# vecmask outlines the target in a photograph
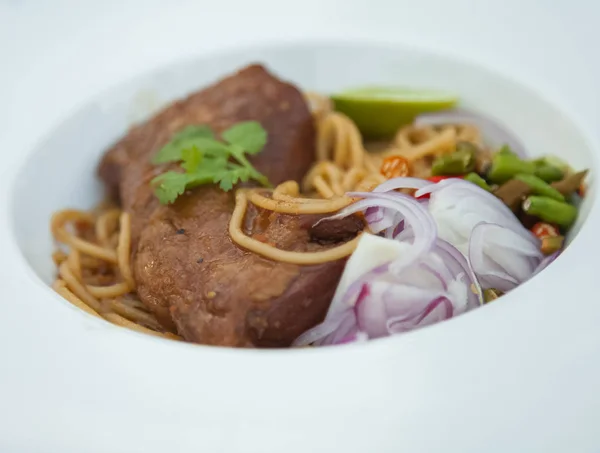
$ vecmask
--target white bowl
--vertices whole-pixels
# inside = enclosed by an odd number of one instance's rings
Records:
[[[401,47],[327,43],[312,43],[254,48],[192,60],[139,77],[114,88],[82,107],[33,149],[16,175],[10,193],[9,219],[18,250],[13,252],[16,265],[28,269],[29,295],[35,304],[45,305],[46,316],[38,325],[55,347],[57,369],[48,375],[54,396],[45,401],[65,416],[48,420],[55,434],[71,430],[65,420],[81,415],[115,432],[114,439],[90,446],[85,435],[92,435],[89,427],[79,425],[69,447],[57,436],[49,436],[65,451],[132,451],[137,441],[124,426],[143,430],[151,451],[220,448],[227,452],[244,451],[337,451],[431,451],[444,445],[462,451],[490,451],[488,446],[509,445],[527,420],[545,416],[543,424],[532,423],[522,445],[541,446],[552,429],[584,430],[590,426],[549,417],[545,409],[567,398],[579,405],[582,395],[566,395],[559,390],[577,377],[562,374],[575,367],[573,361],[583,334],[598,339],[593,321],[600,316],[600,305],[591,302],[594,287],[590,272],[581,268],[592,233],[598,226],[595,187],[591,187],[565,253],[544,272],[495,303],[436,326],[405,335],[346,347],[288,351],[230,350],[162,341],[118,328],[74,309],[49,288],[56,272],[50,256],[53,248],[48,226],[52,212],[66,207],[89,208],[99,201],[103,193],[94,171],[103,151],[125,133],[129,126],[162,106],[252,62],[262,62],[280,76],[306,89],[326,92],[363,84],[393,84],[447,89],[459,93],[464,106],[485,112],[506,124],[522,139],[531,155],[552,154],[565,158],[576,168],[598,170],[591,140],[559,109],[534,90],[476,65]],[[572,292],[566,285],[576,286],[581,300],[569,300]],[[571,319],[574,307],[568,304],[577,304],[577,331]],[[66,378],[61,381],[58,363]],[[39,412],[49,414],[45,406]]]

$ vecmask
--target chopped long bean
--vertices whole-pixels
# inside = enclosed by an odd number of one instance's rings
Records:
[[[472,183],[477,185],[483,189],[487,191],[491,191],[491,188],[483,178],[476,173],[472,172],[465,175],[464,179]]]
[[[507,155],[511,155],[517,157],[517,156],[511,148],[507,145],[503,145],[497,152],[498,154]]]
[[[544,221],[558,225],[562,227],[567,228],[571,226],[577,217],[577,208],[572,205],[548,197],[532,195],[525,199],[522,205],[524,212],[528,214],[539,218]]]
[[[536,164],[535,175],[546,182],[549,183],[562,180],[564,176],[564,172],[560,169],[554,166],[544,163]]]
[[[464,146],[451,154],[438,157],[433,163],[432,168],[432,175],[436,176],[443,175],[462,175],[475,169],[475,150]]]
[[[525,161],[512,154],[506,153],[497,153],[492,160],[492,165],[488,173],[488,178],[491,182],[501,184],[511,179],[518,174],[535,174],[535,164],[529,161]]]
[[[544,181],[538,177],[534,175],[524,174],[516,174],[515,179],[522,181],[527,184],[530,188],[532,193],[536,195],[540,195],[555,199],[559,201],[564,201],[565,199],[563,195],[556,189],[552,187]]]

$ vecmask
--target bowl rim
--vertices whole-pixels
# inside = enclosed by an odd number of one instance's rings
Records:
[[[385,50],[399,49],[403,52],[422,55],[440,60],[449,61],[468,68],[473,68],[525,89],[548,104],[552,108],[562,113],[576,130],[592,152],[591,158],[594,169],[600,169],[600,145],[595,139],[568,110],[530,84],[496,68],[482,65],[473,60],[415,45],[363,39],[326,39],[310,37],[306,39],[264,43],[258,42],[241,45],[232,45],[197,55],[187,57],[137,73],[105,88],[76,105],[55,124],[50,127],[37,141],[22,154],[20,160],[13,162],[14,169],[6,180],[8,202],[4,211],[8,218],[9,245],[13,245],[13,253],[26,273],[41,290],[76,313],[102,329],[115,330],[128,336],[139,337],[144,341],[158,342],[163,343],[164,339],[121,328],[89,314],[73,306],[52,290],[31,267],[17,244],[16,226],[14,218],[18,177],[26,170],[30,158],[48,139],[68,124],[71,119],[80,115],[91,104],[101,104],[104,97],[114,98],[114,93],[121,91],[151,74],[158,76],[165,73],[176,72],[195,62],[225,56],[238,54],[247,50],[262,49],[276,50],[287,49],[297,50],[314,46],[334,48],[353,48]],[[245,349],[218,347],[169,340],[170,347],[195,351],[208,349],[236,354],[256,354],[270,355],[291,354],[298,355],[329,354],[338,348]],[[576,256],[582,248],[580,237],[584,231],[591,232],[594,228],[591,224],[594,218],[594,225],[600,221],[598,190],[594,183],[591,193],[594,202],[582,227],[570,245],[552,265],[563,269],[571,267]],[[466,313],[447,322],[439,323],[397,336],[374,339],[366,343],[351,343],[342,346],[348,350],[370,348],[376,343],[398,342],[410,336],[416,342],[418,337],[428,334],[432,329],[437,330],[464,318],[470,319],[482,309],[489,309],[489,305]],[[503,305],[525,295],[522,290],[541,278],[537,275],[503,297]],[[573,244],[577,244],[577,252],[573,251]],[[176,99],[169,99],[168,104]],[[571,258],[567,263],[566,257]]]
[[[56,304],[47,294],[51,290],[30,267],[17,244],[14,217],[16,181],[37,149],[81,110],[110,91],[156,71],[161,67],[138,74],[82,101],[10,164],[14,171],[5,173],[6,203],[0,203],[0,234],[0,264],[14,271],[14,275],[0,273],[0,283],[8,283],[11,304],[0,304],[0,311],[18,323],[31,307],[62,322],[51,326],[29,326],[15,344],[16,361],[35,360],[37,370],[52,372],[51,393],[38,376],[19,376],[19,381],[34,402],[25,407],[39,409],[26,415],[32,423],[65,429],[62,419],[78,422],[76,445],[98,438],[94,422],[103,423],[109,414],[112,439],[103,441],[121,447],[131,434],[129,423],[165,431],[169,437],[201,435],[189,442],[211,446],[227,444],[225,425],[237,436],[247,436],[258,445],[269,434],[288,441],[294,436],[325,436],[344,435],[343,446],[363,447],[366,436],[373,442],[423,444],[423,436],[431,435],[431,424],[442,433],[437,445],[481,445],[499,437],[507,445],[512,444],[519,425],[525,426],[533,416],[540,416],[532,435],[540,435],[546,420],[556,425],[549,408],[558,407],[560,411],[588,409],[588,414],[600,414],[596,401],[583,405],[600,367],[582,357],[600,353],[600,336],[597,332],[600,308],[594,301],[594,266],[581,266],[581,259],[600,251],[600,242],[593,233],[600,227],[600,203],[594,186],[594,204],[574,241],[557,262],[505,299],[505,304],[493,304],[441,324],[399,336],[336,348],[307,348],[292,350],[242,350],[172,342],[122,329],[83,313],[54,293]],[[484,70],[527,89],[564,114],[592,149],[594,169],[598,169],[599,143],[576,115],[527,83],[488,66],[451,55],[396,43],[384,43],[383,47],[427,54]],[[235,46],[174,62],[163,69],[255,48],[326,45],[380,47],[380,43],[361,40],[308,39],[285,43],[254,43],[245,47]],[[575,316],[566,304],[549,303],[542,312],[534,300],[516,300],[549,291],[567,301],[580,295],[580,307]],[[43,432],[39,439],[53,439],[57,446],[67,442]],[[578,293],[559,282],[566,273]],[[326,421],[332,413],[343,414],[330,424]],[[158,433],[148,437],[165,441]],[[252,408],[248,417],[240,409]],[[498,427],[511,429],[498,435]],[[165,389],[155,382],[172,384]],[[298,446],[309,443],[298,438]],[[589,423],[582,428],[592,432]]]

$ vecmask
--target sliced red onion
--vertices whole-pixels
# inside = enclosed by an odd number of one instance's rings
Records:
[[[349,334],[337,343],[338,344],[342,344],[360,342],[368,340],[368,335],[364,332],[357,331],[354,333]]]
[[[399,218],[392,212],[387,212],[385,209],[369,208],[365,214],[366,219],[369,224],[370,229],[375,233],[384,232],[384,237],[390,238],[394,238],[400,233],[398,224]],[[390,179],[381,184],[372,191],[375,192],[390,192],[398,188],[407,188],[416,189],[423,188],[431,183],[423,179],[411,177],[399,177]]]
[[[312,343],[316,345],[337,344],[402,333],[453,317],[482,304],[482,285],[506,291],[528,279],[552,261],[557,255],[543,259],[539,250],[539,240],[521,224],[514,214],[497,198],[475,185],[459,179],[444,180],[436,184],[412,178],[397,178],[381,185],[373,192],[347,194],[361,199],[330,218],[340,218],[363,210],[373,231],[384,234],[385,238],[364,234],[355,252],[350,258],[324,322],[301,335],[293,344],[304,345]],[[416,195],[432,194],[427,203],[393,190],[408,187],[418,189]],[[390,241],[377,244],[377,253],[373,252],[365,242]],[[348,272],[356,274],[358,268],[360,273],[350,278]]]
[[[477,186],[461,179],[452,178],[423,187],[416,192],[416,197],[427,193],[431,194],[428,209],[436,221],[439,237],[453,245],[469,259],[470,267],[477,277],[470,277],[475,281],[479,280],[486,288],[493,287],[504,291],[513,288],[532,276],[540,264],[542,256],[539,250],[539,240],[525,228],[511,210],[498,198]]]
[[[515,222],[521,225],[512,211],[496,196],[476,185],[462,179],[456,178],[450,178],[437,183],[433,183],[419,190],[415,194],[416,197],[420,197],[426,194],[435,194],[443,191],[444,195],[448,194],[455,199],[460,199],[470,195],[474,195],[486,201],[492,208],[510,219],[511,224]]]
[[[394,227],[398,223],[396,219],[396,212],[377,207],[369,207],[365,212],[365,219],[367,222],[371,231],[376,234],[380,233],[380,232]]]
[[[354,315],[352,311],[347,309],[339,313],[330,316],[329,312],[327,317],[323,322],[301,334],[292,344],[294,346],[306,346],[312,344],[318,344],[324,338],[330,337],[332,340],[332,344],[338,344],[350,342],[351,338],[355,338],[358,333],[358,328],[356,324]]]
[[[424,207],[412,197],[398,193],[349,192],[347,195],[353,198],[363,198],[363,199],[343,209],[337,214],[322,220],[342,218],[350,214],[375,206],[381,208],[385,208],[388,212],[387,216],[392,212],[396,212],[397,223],[390,228],[393,228],[403,220],[406,226],[418,227],[418,234],[414,234],[414,244],[416,247],[416,254],[423,253],[431,248],[436,236],[436,227],[435,223]]]
[[[397,200],[384,197],[382,196],[387,194],[380,194],[375,200],[375,197],[370,197],[371,193],[361,193],[357,192],[347,194],[355,198],[359,198],[366,194],[372,199],[363,199],[355,202],[344,208],[334,215],[319,220],[315,225],[330,220],[334,220],[346,217],[357,212],[365,211],[370,208],[383,208],[390,209],[396,212],[403,207],[407,203],[402,203]],[[420,208],[419,204],[415,202],[414,204]]]
[[[512,211],[497,198],[488,192],[473,184],[460,180],[453,180],[448,182],[442,181],[439,186],[432,190],[428,208],[429,212],[434,218],[438,228],[438,237],[450,243],[466,256],[469,254],[469,244],[474,227],[482,222],[496,224],[508,229],[528,241],[537,241],[534,235],[524,227]]]
[[[434,276],[442,286],[443,290],[446,291],[448,290],[448,286],[447,281],[449,273],[447,273],[445,269],[439,269],[441,268],[430,263],[420,263],[419,265],[422,269],[426,270]]]
[[[400,234],[404,231],[405,231],[405,223],[403,219],[401,219],[391,232],[391,239],[395,239],[399,237]]]
[[[499,225],[482,222],[472,230],[469,251],[469,258],[471,265],[481,284],[485,288],[494,288],[505,292],[510,290],[532,277],[542,260],[543,256],[539,250],[539,244],[527,235],[520,235],[509,229]]]
[[[429,202],[430,202],[429,198],[421,198],[417,199],[422,206],[427,209],[429,208]]]
[[[459,249],[464,255],[468,255],[468,245],[471,232],[476,225],[483,221],[497,224],[510,229],[520,235],[534,238],[533,234],[524,228],[512,211],[499,199],[476,185],[458,178],[450,178],[436,183],[432,183],[422,180],[426,183],[415,193],[416,198],[426,194],[432,194],[427,204],[422,204],[434,217],[437,225],[439,236]],[[409,186],[413,187],[419,185],[411,178],[396,178],[395,183],[391,186],[395,189]],[[374,190],[380,190],[382,184]],[[398,195],[395,191],[389,195]],[[406,182],[406,186],[402,184]]]
[[[464,273],[465,282],[469,287],[467,310],[475,308],[483,304],[483,295],[480,283],[470,264],[462,253],[449,243],[441,239],[437,239],[434,250],[447,267],[451,275],[459,276]]]
[[[526,157],[525,147],[522,143],[513,133],[497,120],[482,115],[477,113],[466,111],[462,109],[424,114],[416,118],[414,122],[415,126],[440,126],[445,125],[468,124],[476,126],[481,132],[487,143],[491,146],[498,148],[503,145],[508,145],[512,151],[521,157]]]
[[[453,306],[451,301],[445,297],[440,297],[431,301],[422,312],[411,317],[406,316],[390,317],[386,324],[389,334],[398,334],[413,330],[415,325],[423,327],[451,318],[453,315]]]
[[[543,270],[553,262],[562,252],[562,250],[560,250],[555,252],[550,255],[544,257],[538,265],[533,274],[532,277],[536,275]]]
[[[418,226],[420,232],[414,235],[414,242],[418,247],[419,253],[426,251],[431,247],[437,233],[435,223],[423,205],[417,201],[411,196],[395,192],[380,193],[372,192],[351,192],[346,195],[351,197],[394,202],[399,204],[400,209],[396,209],[394,224],[388,228],[389,232],[386,237],[391,238],[395,237],[394,232],[401,221],[405,222],[403,228],[414,228]],[[391,211],[387,210],[386,215],[391,215]]]
[[[356,320],[359,331],[366,332],[370,339],[391,335],[390,328],[395,324],[404,323],[402,331],[411,330],[416,327],[423,327],[422,321],[426,319],[438,301],[446,299],[449,303],[449,309],[440,314],[436,321],[440,321],[452,317],[453,313],[452,304],[446,295],[446,291],[433,285],[429,288],[424,288],[411,284],[395,283],[384,281],[375,281],[368,284],[370,294],[355,305]]]
[[[421,254],[430,250],[434,243],[436,234],[435,229],[435,224],[421,203],[411,197],[401,194],[375,194],[368,192],[366,193],[352,193],[347,195],[357,198],[364,197],[364,198],[343,209],[336,215],[322,219],[318,223],[332,219],[342,218],[359,211],[367,211],[372,208],[384,210],[395,215],[396,224],[391,227],[396,232],[403,231],[406,224],[414,225],[417,232],[411,238],[415,247],[394,265],[396,270],[401,266],[410,266]],[[349,284],[347,290],[340,291],[340,287],[344,286],[344,275],[333,298],[328,315],[324,323],[310,330],[297,339],[294,344],[299,345],[309,344],[313,341],[313,337],[319,337],[339,330],[342,322],[339,318],[345,309],[353,305],[364,283],[374,276],[388,271],[388,265],[384,266],[377,266],[369,271],[361,278]],[[372,210],[369,215],[374,215]]]
[[[368,239],[362,238],[356,253],[368,253],[360,249],[365,241],[390,241],[386,248],[396,248],[398,257],[394,260],[383,264],[368,271],[349,286],[342,297],[334,299],[324,322],[300,336],[293,344],[298,345],[305,345],[312,342],[316,345],[339,344],[351,341],[363,332],[369,339],[401,333],[444,320],[481,304],[472,289],[477,282],[472,280],[472,274],[465,259],[449,244],[434,244],[433,250],[416,255],[412,252],[416,246],[405,242],[393,241],[368,235]],[[354,264],[349,261],[348,268]]]
[[[393,178],[386,181],[381,184],[374,189],[373,188],[373,192],[387,192],[402,188],[413,189],[420,189],[432,184],[430,182],[424,179],[412,177],[396,177],[398,178]]]
[[[435,219],[439,237],[450,243],[469,258],[469,263],[477,278],[484,288],[494,287],[506,292],[532,276],[541,259],[539,248],[539,240],[525,228],[511,210],[495,196],[475,185],[459,179],[441,181],[433,187],[426,187],[419,192],[431,194],[428,210]]]
[[[365,214],[365,218],[369,223],[373,223],[381,221],[383,218],[383,213],[379,208],[375,207],[370,207],[366,209]]]

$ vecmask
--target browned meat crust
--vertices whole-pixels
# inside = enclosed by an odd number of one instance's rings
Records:
[[[206,344],[236,346],[287,346],[301,333],[322,320],[344,267],[344,260],[315,266],[298,266],[270,261],[240,248],[231,242],[227,230],[234,204],[232,192],[226,193],[213,186],[201,187],[187,192],[171,206],[159,206],[148,183],[160,170],[150,165],[150,158],[182,127],[193,124],[208,124],[218,132],[239,121],[258,120],[268,132],[268,142],[263,152],[253,158],[253,164],[275,184],[289,179],[300,180],[313,162],[315,134],[312,118],[300,92],[294,87],[277,79],[260,66],[254,64],[208,88],[172,105],[144,124],[136,127],[107,153],[101,163],[99,173],[110,190],[118,195],[124,209],[132,215],[133,265],[139,296],[166,326],[174,326],[188,340]],[[250,207],[245,221],[247,233],[289,250],[318,250],[332,246],[333,242],[351,238],[357,231],[356,220],[310,231],[314,217],[277,215]]]

